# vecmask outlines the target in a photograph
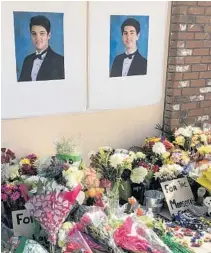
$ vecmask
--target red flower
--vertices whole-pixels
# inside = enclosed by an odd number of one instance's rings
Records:
[[[154,173],[159,171],[159,166],[158,165],[154,165],[152,168],[152,170]]]
[[[139,162],[138,165],[139,166],[141,166],[147,169],[148,169],[149,165],[147,163],[143,162]]]
[[[107,179],[103,178],[105,179],[101,179],[100,182],[100,187],[107,188],[105,189],[110,189],[111,187],[111,181]]]
[[[10,149],[6,150],[6,148],[1,148],[1,162],[2,164],[6,163],[10,163],[12,160],[16,158],[14,152],[13,153]]]
[[[173,148],[173,144],[167,140],[165,139],[163,142],[164,145],[166,149],[169,149]]]

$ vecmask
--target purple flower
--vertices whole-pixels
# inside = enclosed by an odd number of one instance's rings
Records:
[[[5,183],[4,185],[1,185],[1,191],[4,192],[5,192],[6,188],[6,187]]]
[[[16,200],[20,197],[20,193],[16,191],[17,192],[12,193],[11,198],[14,202]]]
[[[14,185],[12,185],[11,188],[13,190],[18,190],[19,189],[18,186]]]
[[[7,199],[7,195],[3,193],[1,195],[1,200],[6,201]]]
[[[5,185],[5,189],[4,190],[7,195],[10,195],[12,192],[12,190],[10,186],[9,185]]]

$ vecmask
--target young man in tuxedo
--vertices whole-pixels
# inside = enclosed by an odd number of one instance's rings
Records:
[[[133,18],[128,18],[122,23],[121,27],[122,39],[126,49],[125,53],[119,55],[115,57],[111,70],[110,75],[110,77],[130,76],[137,75],[146,75],[147,71],[147,61],[139,52],[137,48],[137,42],[139,38],[140,34],[140,23],[136,20]]]
[[[30,28],[31,38],[32,42],[36,49],[36,52],[27,56],[24,61],[22,68],[21,74],[18,82],[27,81],[33,81],[56,80],[65,79],[64,70],[64,57],[60,55],[53,51],[49,45],[49,41],[51,37],[51,25],[49,20],[44,16],[38,15],[40,16],[35,16],[31,18],[30,23]]]

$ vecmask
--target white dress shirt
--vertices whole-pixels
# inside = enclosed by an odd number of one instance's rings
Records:
[[[42,64],[47,53],[48,52],[44,53],[41,57],[42,59],[37,58],[34,60],[32,69],[31,74],[32,81],[36,81],[38,73]],[[36,51],[36,55],[41,54],[44,50],[39,53]]]
[[[127,76],[128,73],[132,62],[134,57],[134,54],[131,59],[127,58],[124,59],[123,63],[122,72],[122,76]],[[136,52],[137,49],[135,50],[134,51],[129,54],[131,54],[135,52]],[[128,54],[126,51],[125,54]]]

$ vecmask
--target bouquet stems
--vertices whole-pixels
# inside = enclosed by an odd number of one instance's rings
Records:
[[[50,253],[55,253],[55,245],[52,243],[50,243]]]
[[[114,213],[115,215],[115,212],[119,204],[119,189],[121,181],[121,178],[117,178],[116,182],[115,182],[111,191],[110,192],[108,198],[109,196],[109,217],[111,217]]]

